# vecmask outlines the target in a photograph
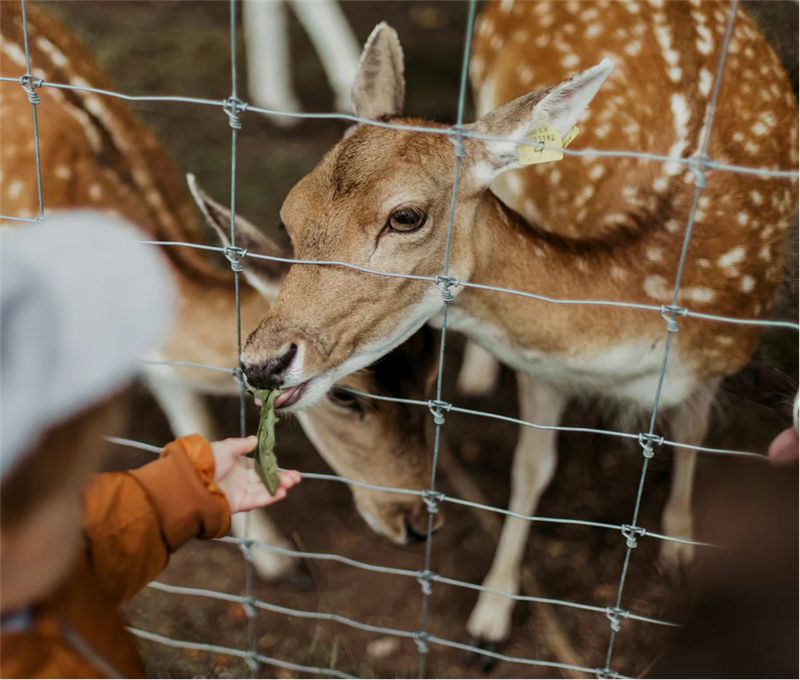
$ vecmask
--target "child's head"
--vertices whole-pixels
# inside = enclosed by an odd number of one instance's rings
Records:
[[[44,432],[36,444],[8,476],[4,477],[0,489],[0,540],[2,547],[0,558],[0,609],[14,610],[37,599],[57,586],[77,556],[80,547],[81,491],[90,475],[97,470],[106,448],[103,435],[110,432],[118,432],[125,424],[127,399],[121,393],[108,398]]]
[[[103,435],[119,432],[125,422],[128,385],[135,374],[138,359],[158,341],[170,317],[171,289],[162,258],[153,248],[134,243],[141,235],[114,219],[88,213],[74,213],[49,220],[42,224],[3,233],[0,252],[0,346],[2,353],[2,375],[0,381],[0,414],[2,418],[0,462],[0,610],[17,610],[48,594],[67,574],[80,549],[81,491],[90,475],[97,470],[104,451]]]

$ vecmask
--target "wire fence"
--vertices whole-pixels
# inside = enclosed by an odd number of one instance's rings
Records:
[[[638,525],[648,467],[657,447],[671,446],[724,456],[764,459],[755,452],[707,447],[668,440],[655,432],[673,339],[682,317],[713,322],[800,330],[799,324],[780,320],[736,318],[697,312],[679,305],[681,282],[699,204],[709,170],[743,173],[764,178],[798,180],[797,170],[735,166],[707,156],[722,78],[737,15],[738,0],[731,1],[699,154],[686,158],[626,150],[556,149],[571,157],[630,158],[659,163],[680,163],[695,174],[695,190],[681,248],[670,305],[652,305],[612,300],[552,298],[541,294],[458,280],[449,275],[450,255],[465,138],[523,144],[515,139],[482,135],[463,129],[469,63],[477,0],[469,0],[455,126],[433,127],[394,124],[337,113],[302,113],[275,111],[252,106],[237,97],[236,0],[229,0],[230,62],[230,97],[223,101],[191,97],[134,95],[68,83],[49,82],[34,74],[29,51],[26,0],[21,1],[26,72],[18,78],[2,77],[0,81],[23,86],[32,110],[38,205],[36,218],[0,214],[1,220],[38,222],[46,218],[37,112],[40,88],[75,90],[129,101],[221,107],[231,130],[230,171],[230,214],[236,215],[237,167],[237,133],[242,127],[241,115],[247,113],[317,120],[332,119],[402,131],[447,136],[453,144],[455,164],[444,258],[440,276],[423,276],[376,270],[346,262],[293,259],[256,253],[237,247],[236,219],[231,220],[230,246],[224,248],[177,241],[143,241],[158,247],[196,248],[224,255],[234,273],[237,352],[241,353],[240,277],[246,257],[306,266],[344,267],[368,275],[414,280],[437,286],[443,299],[442,319],[434,399],[428,400],[403,399],[350,390],[360,397],[400,402],[429,410],[435,426],[430,488],[410,489],[374,485],[332,474],[304,473],[304,479],[337,483],[390,493],[422,497],[428,510],[428,539],[419,571],[362,562],[339,554],[302,551],[273,546],[246,538],[224,537],[219,541],[239,546],[247,558],[255,549],[312,560],[337,562],[350,567],[419,581],[421,598],[419,625],[413,630],[377,626],[334,613],[300,610],[268,603],[253,596],[253,568],[248,558],[242,595],[236,595],[208,589],[183,587],[154,582],[149,587],[173,595],[221,600],[242,605],[248,619],[248,648],[244,650],[193,641],[178,640],[131,627],[130,631],[138,637],[172,647],[216,653],[242,659],[254,673],[261,664],[318,676],[346,678],[355,677],[336,669],[302,665],[258,653],[255,626],[259,610],[286,616],[330,622],[369,632],[413,641],[419,653],[418,677],[426,677],[430,648],[447,647],[507,662],[607,677],[622,677],[613,667],[615,645],[623,620],[669,627],[679,624],[643,615],[622,607],[631,557],[640,539],[647,538],[709,548],[715,547],[700,541],[657,533]],[[607,429],[543,425],[499,414],[460,407],[443,399],[443,378],[449,305],[458,286],[518,296],[557,305],[606,306],[659,314],[665,321],[665,346],[647,431],[635,433]],[[448,412],[501,420],[534,429],[595,434],[637,441],[641,452],[641,467],[630,524],[619,524],[568,518],[518,514],[509,510],[448,495],[437,489],[437,473],[443,426]],[[433,527],[436,514],[442,504],[457,505],[537,523],[580,526],[619,533],[626,546],[614,603],[604,606],[547,597],[503,592],[433,572]],[[549,660],[511,656],[436,636],[430,632],[430,598],[435,584],[487,593],[522,602],[540,603],[593,613],[607,618],[609,633],[604,666],[592,668]],[[240,369],[185,361],[151,361],[146,363],[229,373],[239,388],[240,435],[245,435],[246,386]],[[158,454],[161,447],[118,437],[108,437],[110,442]]]

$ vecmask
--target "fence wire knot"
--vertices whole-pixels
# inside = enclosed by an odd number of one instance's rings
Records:
[[[621,619],[629,617],[629,611],[614,607],[608,607],[606,610],[606,617],[608,618],[611,629],[615,632],[619,632],[621,627]]]
[[[244,268],[243,264],[241,263],[241,259],[247,256],[247,249],[231,246],[229,245],[224,247],[224,255],[229,262],[232,270],[235,272],[242,272]]]
[[[685,308],[676,305],[661,305],[661,316],[667,323],[667,330],[671,333],[677,332],[679,329],[676,317],[679,316],[686,316],[689,311]]]
[[[248,105],[235,97],[231,97],[223,102],[223,109],[229,119],[229,123],[230,127],[236,130],[242,129],[242,124],[239,115],[247,109]]]
[[[426,597],[432,595],[433,583],[435,580],[435,574],[427,569],[419,572],[416,579],[420,585],[423,593]]]
[[[622,677],[616,672],[606,667],[602,669],[597,669],[595,674],[597,678],[606,679],[613,679]]]
[[[430,648],[430,637],[428,633],[424,631],[418,631],[413,633],[413,639],[417,647],[420,654],[427,654]]]
[[[422,492],[422,498],[426,506],[427,510],[430,514],[436,514],[439,510],[439,505],[444,498],[445,494],[442,492],[429,489]]]
[[[434,422],[437,425],[443,425],[445,421],[443,411],[449,412],[452,407],[451,403],[439,400],[431,400],[427,402],[429,410],[433,416]]]
[[[464,137],[462,128],[456,125],[450,127],[447,134],[449,141],[453,144],[455,155],[459,158],[463,158],[465,155],[465,150],[463,142]]]
[[[705,189],[707,186],[707,178],[705,172],[709,160],[708,156],[703,154],[692,158],[692,161],[690,165],[692,171],[695,175],[695,186],[700,189]]]
[[[447,303],[451,302],[454,298],[454,294],[451,289],[453,287],[457,287],[461,285],[459,280],[453,277],[442,275],[436,275],[434,278],[434,283],[440,291],[443,301]]]
[[[247,654],[244,658],[246,664],[250,670],[254,673],[259,670],[260,666],[259,658],[257,652],[253,651]]]
[[[638,438],[639,443],[642,449],[642,454],[644,458],[651,459],[654,455],[654,445],[661,446],[664,441],[664,437],[649,433],[639,433]]]
[[[622,525],[621,532],[626,540],[626,544],[628,548],[633,549],[637,547],[637,536],[644,536],[646,532],[644,528],[632,525]]]
[[[43,86],[43,81],[41,78],[37,78],[29,74],[25,74],[19,78],[19,83],[26,92],[28,100],[32,105],[36,105],[40,103],[40,98],[37,89]]]
[[[257,613],[255,605],[256,600],[253,596],[248,596],[242,603],[243,610],[248,618],[252,619],[256,617]]]

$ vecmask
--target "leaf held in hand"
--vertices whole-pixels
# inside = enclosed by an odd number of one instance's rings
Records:
[[[262,402],[257,435],[258,441],[257,455],[255,461],[255,470],[271,495],[275,494],[280,484],[277,461],[275,453],[275,425],[279,420],[275,412],[275,401],[281,393],[280,389],[266,390],[250,388],[250,392]]]

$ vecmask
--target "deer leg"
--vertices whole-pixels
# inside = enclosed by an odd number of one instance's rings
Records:
[[[485,397],[494,392],[498,384],[500,372],[500,365],[497,359],[487,350],[473,342],[468,340],[465,346],[464,356],[457,380],[457,388],[460,394],[469,397]]]
[[[542,494],[552,478],[557,464],[556,431],[540,430],[522,426],[514,454],[509,510],[522,515],[532,515]],[[531,522],[509,516],[505,520],[497,550],[490,570],[483,583],[484,587],[513,594],[518,594],[522,567]],[[497,643],[509,637],[514,600],[482,591],[468,622],[468,632],[474,637],[484,642]],[[517,373],[521,418],[541,425],[557,425],[566,400],[560,393],[547,385],[537,382],[528,375]]]
[[[664,534],[677,537],[693,538],[692,492],[697,456],[697,451],[683,447],[676,447],[670,494],[662,514],[662,529]],[[708,430],[711,408],[718,383],[704,387],[678,408],[671,420],[672,437],[678,442],[693,445],[701,444]],[[660,547],[659,563],[672,577],[678,577],[694,558],[694,546],[664,540]]]
[[[335,0],[291,0],[291,5],[315,47],[335,96],[334,105],[337,111],[352,113],[351,90],[356,78],[360,56],[360,48],[343,12]]]
[[[292,79],[286,8],[281,0],[245,0],[242,9],[248,73],[248,86],[252,100],[259,107],[282,111],[300,111],[302,106],[294,90]],[[279,126],[287,127],[296,124],[296,119],[280,116],[270,117],[271,122]]]
[[[166,417],[175,436],[181,436],[197,432],[210,440],[215,439],[215,428],[206,400],[194,389],[161,367],[154,367],[145,373],[146,383]],[[247,513],[239,513],[231,517],[232,533],[238,537],[245,537],[245,530],[249,529],[248,538],[272,545],[289,548],[294,547],[263,511],[254,510]],[[295,558],[264,551],[253,550],[251,560],[255,570],[260,577],[266,580],[274,580],[284,576],[293,571],[297,563]],[[249,528],[246,524],[247,519],[249,515]]]

